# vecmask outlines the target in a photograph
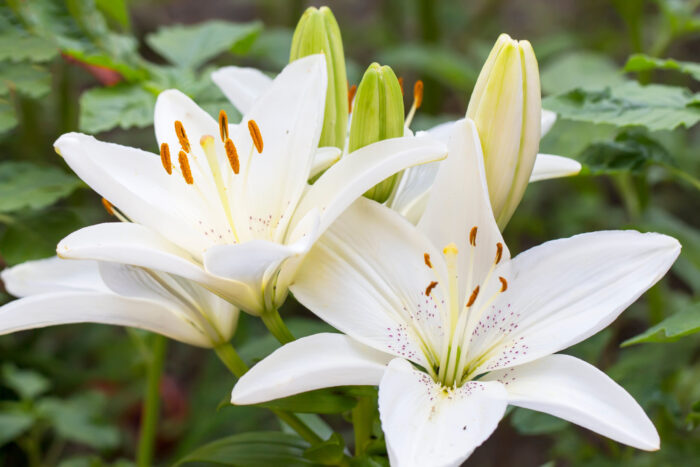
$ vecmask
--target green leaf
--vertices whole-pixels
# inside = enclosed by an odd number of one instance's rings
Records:
[[[44,393],[50,388],[51,384],[49,380],[39,373],[29,370],[23,370],[19,369],[10,363],[5,363],[2,368],[2,378],[4,383],[18,394],[22,399],[31,400]]]
[[[350,410],[355,406],[357,402],[355,398],[343,395],[341,391],[332,389],[320,389],[283,398],[259,404],[262,407],[300,413],[317,413],[321,414],[342,413]]]
[[[260,23],[237,23],[215,20],[192,25],[178,25],[160,28],[157,32],[146,36],[146,41],[148,45],[174,65],[184,68],[196,68],[227,50],[239,52],[247,50],[262,29]]]
[[[38,166],[30,163],[9,161],[0,163],[0,213],[12,212],[22,209],[38,209],[48,206],[65,197],[84,185],[78,178],[56,167],[46,166]]]
[[[623,342],[620,346],[624,347],[640,343],[663,342],[672,342],[677,340],[684,336],[700,332],[700,301],[688,305],[682,310],[676,313],[637,336]]]
[[[97,456],[77,456],[61,461],[58,465],[58,467],[136,467],[135,463],[131,461],[122,459],[114,462],[107,462]]]
[[[0,412],[0,446],[5,444],[20,436],[34,424],[35,418],[33,414],[18,407],[4,408]]]
[[[16,92],[32,98],[39,98],[49,93],[51,84],[51,76],[44,67],[26,62],[15,63],[9,62],[0,63],[0,96],[9,94],[11,92]]]
[[[333,433],[329,439],[323,442],[308,448],[304,453],[304,456],[311,461],[324,465],[341,465],[340,462],[344,455],[345,443],[342,437],[337,433]]]
[[[100,419],[100,415],[104,413],[106,398],[103,394],[96,392],[88,392],[73,397],[67,400],[62,400],[55,398],[47,398],[37,402],[37,410],[40,415],[50,421],[58,434],[66,439],[84,444],[100,449],[107,449],[116,447],[119,443],[119,431],[114,427],[104,424]]]
[[[606,55],[585,51],[579,52],[566,52],[547,62],[542,68],[540,76],[542,91],[548,94],[558,94],[577,88],[589,90],[598,90],[606,86],[617,85],[624,82],[624,78],[620,72],[618,66]]]
[[[239,434],[223,438],[198,448],[175,464],[176,466],[185,464],[189,462],[205,462],[238,467],[266,467],[276,465],[293,467],[318,465],[304,458],[304,452],[310,445],[296,435],[277,432],[252,432]]]
[[[130,26],[129,11],[128,12],[127,0],[96,0],[96,5],[99,10],[119,23],[122,27],[127,28]]]
[[[0,134],[8,131],[16,126],[18,122],[16,118],[14,108],[10,102],[1,98],[0,99]]]
[[[651,85],[643,86],[634,81],[596,91],[578,89],[562,94],[551,96],[543,100],[543,106],[548,109],[557,112],[562,118],[595,123],[604,123],[620,126],[642,125],[652,131],[661,130],[672,130],[679,126],[691,127],[700,121],[700,107],[698,99],[685,88],[661,85]]]
[[[22,30],[17,29],[7,28],[8,29],[0,33],[0,61],[10,61],[17,62],[27,60],[35,62],[43,62],[48,61],[55,57],[58,53],[58,48],[50,41],[42,37],[30,35]]]
[[[569,424],[566,421],[541,412],[520,408],[515,408],[512,413],[510,420],[512,425],[519,433],[527,435],[537,435],[553,433],[564,429]]]
[[[700,80],[700,63],[678,61],[673,59],[662,59],[653,57],[643,54],[635,54],[630,56],[624,68],[624,71],[633,72],[645,71],[658,69],[678,71],[691,76],[696,80]]]
[[[79,126],[81,130],[90,133],[96,133],[112,129],[116,127],[127,129],[134,127],[145,127],[153,123],[153,113],[156,100],[155,95],[137,84],[122,84],[111,87],[91,89],[82,94],[80,100],[80,117]]]
[[[643,170],[647,165],[655,163],[665,165],[671,165],[672,161],[667,151],[664,147],[645,132],[638,129],[632,129],[619,133],[614,141],[599,142],[592,144],[585,149],[578,158],[585,166],[584,172],[596,175],[631,172],[635,173]]]

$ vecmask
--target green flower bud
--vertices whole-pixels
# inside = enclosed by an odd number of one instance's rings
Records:
[[[348,107],[348,87],[341,33],[337,23],[330,9],[324,6],[319,9],[310,6],[299,20],[293,36],[290,57],[290,62],[309,55],[320,53],[324,53],[326,58],[328,78],[327,94],[323,128],[319,144],[321,146],[334,146],[343,150],[347,131]]]
[[[484,155],[485,168],[490,198],[495,217],[501,230],[505,227],[523,196],[531,174],[539,147],[541,114],[541,96],[538,64],[532,47],[528,41],[516,41],[503,33],[498,39],[481,71],[470,100],[466,116],[475,122],[480,138]]]
[[[373,63],[366,71],[357,89],[353,106],[353,112],[349,138],[348,152],[351,152],[373,143],[386,139],[404,136],[404,111],[403,98],[399,81],[390,67]],[[363,195],[381,203],[386,201],[392,193],[400,175],[396,174],[374,186]]]

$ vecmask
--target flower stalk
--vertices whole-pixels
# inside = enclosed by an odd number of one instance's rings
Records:
[[[154,451],[160,408],[160,387],[164,366],[167,344],[167,340],[164,336],[153,334],[151,337],[151,352],[148,364],[147,375],[146,392],[142,411],[137,458],[137,465],[140,467],[147,467],[153,464]]]

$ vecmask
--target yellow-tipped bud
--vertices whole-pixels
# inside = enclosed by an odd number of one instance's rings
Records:
[[[330,9],[326,7],[317,8],[309,7],[299,20],[293,36],[290,57],[290,62],[309,55],[320,53],[324,53],[326,58],[328,81],[326,104],[324,116],[324,124],[319,144],[321,146],[333,146],[344,149],[347,130],[348,108],[348,87],[341,33],[337,23]]]
[[[506,226],[522,197],[527,186],[539,147],[541,112],[541,96],[538,66],[534,52],[529,42],[512,40],[507,34],[502,34],[498,39],[481,71],[470,100],[466,116],[475,122],[483,149],[486,174],[490,198],[495,217],[501,230]]]
[[[404,111],[403,98],[399,81],[390,67],[373,63],[364,74],[356,93],[348,146],[350,152],[373,143],[386,139],[403,136],[404,130]],[[398,179],[398,173],[383,181],[366,192],[365,196],[379,202],[385,202],[393,191]]]

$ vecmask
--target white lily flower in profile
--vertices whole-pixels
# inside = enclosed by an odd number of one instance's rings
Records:
[[[116,212],[130,222],[98,224],[79,230],[61,241],[57,250],[60,257],[120,262],[174,274],[200,283],[248,313],[265,317],[275,312],[285,298],[300,259],[338,215],[367,189],[405,167],[443,158],[446,154],[445,145],[430,138],[396,138],[369,145],[349,155],[323,174],[312,186],[307,183],[316,154],[339,153],[337,148],[318,148],[326,93],[326,67],[323,55],[312,55],[290,63],[249,106],[240,125],[230,124],[222,111],[218,122],[182,93],[172,90],[160,94],[155,109],[155,129],[161,155],[156,155],[136,149],[98,141],[90,136],[72,133],[61,136],[54,145],[72,169],[95,190],[115,206]]]
[[[196,283],[171,275],[122,264],[82,260],[67,260],[55,258],[31,261],[3,270],[0,275],[8,292],[20,298],[0,307],[0,335],[25,330],[72,323],[99,323],[144,329],[191,345],[213,348],[230,340],[236,328],[239,312],[234,306]]]
[[[664,275],[680,252],[677,240],[660,234],[631,231],[594,232],[548,242],[512,258],[504,243],[490,205],[480,144],[475,126],[469,119],[454,123],[447,161],[441,164],[428,204],[417,226],[386,207],[361,198],[323,236],[308,255],[291,288],[296,298],[318,316],[345,334],[317,334],[286,344],[252,368],[233,388],[232,403],[252,404],[324,387],[347,385],[378,385],[380,415],[392,466],[458,466],[494,431],[509,404],[552,414],[628,445],[647,450],[659,449],[659,438],[654,426],[634,399],[604,373],[574,357],[554,354],[587,338],[609,325],[621,312]]]

